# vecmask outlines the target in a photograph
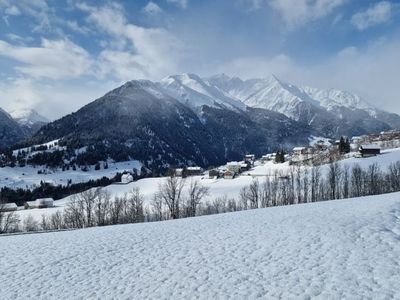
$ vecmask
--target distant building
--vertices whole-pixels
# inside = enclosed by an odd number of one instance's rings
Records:
[[[0,212],[7,212],[16,211],[18,207],[17,207],[16,203],[3,203],[5,204],[0,204]]]
[[[293,149],[293,153],[294,155],[298,155],[298,156],[307,154],[307,148],[305,147],[296,147],[294,148]]]
[[[26,209],[37,208],[47,208],[54,207],[54,202],[53,198],[40,198],[33,201],[29,201],[25,203],[25,207]]]
[[[274,161],[276,156],[276,153],[268,153],[270,154],[263,155],[261,159],[262,162],[264,163],[268,161]]]
[[[245,154],[244,161],[244,162],[249,163],[251,164],[249,165],[253,165],[255,161],[255,155],[253,154],[247,154],[246,156]]]
[[[208,171],[209,177],[210,178],[219,178],[220,176],[220,171],[217,169],[213,169]]]
[[[228,170],[226,170],[224,174],[224,179],[233,179],[235,175],[236,174],[232,171]]]
[[[227,169],[230,171],[234,173],[239,173],[241,169],[242,162],[232,161],[227,163]]]
[[[183,168],[179,168],[175,169],[175,176],[182,177],[183,173]]]
[[[202,173],[202,168],[197,166],[192,166],[194,167],[187,167],[186,170],[186,175],[189,176],[194,176],[201,175]]]
[[[133,182],[134,179],[132,175],[128,173],[127,174],[123,174],[121,177],[121,183],[126,184],[131,183],[129,182]]]
[[[379,155],[381,150],[379,146],[374,144],[370,144],[368,145],[362,145],[359,147],[359,151],[362,157],[369,157]]]

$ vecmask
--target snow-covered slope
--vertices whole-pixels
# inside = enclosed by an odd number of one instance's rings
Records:
[[[0,108],[0,149],[10,146],[26,137],[25,133],[20,126],[7,112]]]
[[[167,77],[161,81],[161,85],[174,97],[187,104],[192,107],[199,107],[203,105],[207,105],[213,107],[218,107],[223,106],[232,109],[245,109],[245,105],[241,102],[231,97],[215,86],[211,85],[206,81],[205,81],[195,74],[188,74],[186,73],[181,75],[176,75]]]
[[[332,111],[334,108],[343,107],[354,110],[356,109],[361,110],[368,112],[370,116],[375,117],[376,115],[377,108],[367,102],[359,96],[355,94],[345,91],[335,89],[331,89],[325,90],[314,88],[309,87],[305,87],[301,89],[303,89],[305,93],[315,100],[319,101],[320,105],[327,109],[328,111]]]
[[[133,297],[143,299],[257,299],[399,299],[400,266],[398,260],[400,253],[400,193],[371,197],[246,211],[171,221],[102,227],[64,232],[0,237],[0,293],[3,299],[94,299],[129,299]]]

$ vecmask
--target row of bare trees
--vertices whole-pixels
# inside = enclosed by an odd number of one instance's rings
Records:
[[[400,162],[390,164],[384,173],[376,163],[364,169],[358,164],[351,167],[334,162],[326,166],[304,167],[296,166],[291,168],[288,174],[282,175],[277,172],[272,176],[266,177],[262,180],[254,179],[250,185],[242,188],[237,199],[225,196],[212,199],[205,197],[210,195],[209,188],[202,185],[200,181],[172,176],[168,177],[158,185],[151,201],[144,206],[144,197],[137,187],[130,192],[112,199],[110,194],[102,188],[91,189],[71,197],[63,212],[59,211],[49,216],[43,216],[40,222],[31,217],[26,217],[22,225],[14,212],[5,212],[0,208],[0,233],[17,231],[54,230],[132,223],[173,219],[268,207],[372,195],[400,191]]]

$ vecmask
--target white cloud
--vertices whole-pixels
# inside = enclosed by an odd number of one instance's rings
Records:
[[[265,5],[269,5],[282,19],[290,31],[307,23],[324,17],[330,14],[337,8],[346,3],[348,0],[273,0],[238,0],[243,3],[247,3],[249,10],[256,10],[261,8]]]
[[[185,55],[185,48],[181,42],[172,34],[167,30],[160,28],[147,28],[138,26],[127,21],[121,6],[114,4],[101,7],[93,7],[81,2],[77,7],[88,14],[87,20],[91,24],[109,36],[110,40],[102,45],[106,47],[100,55],[102,75],[111,74],[121,80],[131,80],[137,78],[159,78],[165,76],[178,70],[180,65],[180,61]],[[128,71],[127,67],[128,63],[130,67]]]
[[[364,30],[370,27],[390,21],[392,14],[392,4],[387,1],[381,1],[364,11],[354,14],[351,19],[352,24],[359,30]]]
[[[43,39],[40,47],[29,47],[12,45],[4,41],[0,40],[0,55],[13,59],[20,63],[15,68],[18,72],[37,78],[41,77],[55,79],[72,78],[91,73],[92,61],[89,54],[81,47],[66,39],[53,41],[51,40]]]
[[[0,106],[8,111],[25,108],[33,108],[50,119],[55,119],[78,109],[84,105],[104,95],[105,93],[119,85],[118,83],[108,81],[82,82],[50,81],[46,79],[36,80],[23,77],[17,77],[4,81],[0,81]]]
[[[155,3],[151,1],[147,3],[147,4],[143,9],[144,12],[149,15],[156,15],[162,12],[162,9]]]
[[[188,0],[167,0],[168,3],[171,3],[176,5],[183,9],[186,9],[188,6]]]
[[[21,14],[20,10],[14,5],[10,6],[5,9],[5,14],[7,15],[16,16]]]

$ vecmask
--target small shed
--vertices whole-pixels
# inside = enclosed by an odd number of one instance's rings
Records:
[[[133,182],[133,176],[131,174],[127,173],[128,174],[123,174],[121,177],[121,183],[126,184],[131,183],[129,182]]]
[[[3,212],[7,212],[16,211],[17,209],[18,208],[16,203],[3,203],[5,204],[0,204],[0,211]]]
[[[371,144],[367,145],[362,145],[359,147],[359,151],[362,157],[369,157],[379,155],[381,150],[379,146],[374,144]]]

